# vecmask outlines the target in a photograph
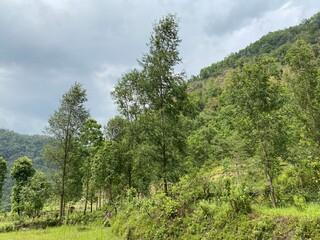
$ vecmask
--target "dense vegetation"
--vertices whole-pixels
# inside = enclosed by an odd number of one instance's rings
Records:
[[[15,132],[3,129],[0,129],[0,155],[6,162],[7,169],[6,172],[6,177],[3,188],[3,195],[2,204],[0,204],[0,209],[10,210],[10,195],[13,184],[13,182],[10,176],[10,170],[13,165],[14,161],[19,158],[25,156],[32,159],[35,169],[45,171],[46,167],[42,157],[42,151],[47,141],[47,137],[39,135],[29,136],[16,133]]]
[[[92,216],[96,220],[93,210],[99,209],[98,214],[104,212],[105,222],[117,235],[129,239],[295,239],[320,239],[320,190],[320,164],[319,160],[320,138],[320,65],[318,58],[320,27],[320,13],[296,27],[269,34],[240,52],[202,70],[199,76],[193,78],[186,83],[184,73],[175,73],[175,67],[181,62],[179,51],[178,21],[174,15],[168,15],[156,23],[148,45],[150,50],[139,62],[140,67],[123,75],[112,93],[120,114],[109,121],[104,131],[84,107],[86,92],[77,82],[62,97],[59,108],[50,117],[46,131],[50,139],[44,151],[44,157],[52,167],[51,176],[47,181],[42,174],[34,170],[31,159],[18,158],[11,169],[11,177],[16,181],[12,194],[13,214],[39,216],[48,198],[45,194],[41,195],[39,191],[44,188],[51,192],[50,198],[60,202],[56,218],[58,223],[87,223]],[[72,213],[76,205],[82,212]],[[38,185],[47,182],[52,188]]]

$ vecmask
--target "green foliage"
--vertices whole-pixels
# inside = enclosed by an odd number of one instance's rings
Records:
[[[140,63],[143,69],[142,73],[144,77],[142,86],[145,103],[148,107],[146,113],[142,118],[143,130],[143,139],[151,145],[155,152],[153,154],[153,161],[156,163],[159,174],[159,179],[163,180],[164,193],[168,194],[168,181],[174,181],[180,156],[183,152],[185,140],[184,134],[181,128],[183,124],[181,115],[186,113],[185,109],[189,106],[183,73],[174,73],[174,67],[181,62],[179,55],[178,47],[181,41],[178,36],[178,19],[173,15],[167,15],[154,25],[154,31],[150,38],[149,49],[149,53],[145,55]]]
[[[108,229],[103,228],[99,226],[93,225],[89,225],[85,227],[81,226],[74,226],[66,225],[68,226],[53,227],[49,227],[44,229],[40,227],[38,228],[40,229],[32,230],[24,228],[20,231],[16,231],[8,233],[1,233],[0,239],[8,240],[6,239],[15,240],[28,239],[39,240],[54,240],[64,238],[64,239],[83,240],[93,239],[98,240],[107,240],[105,239],[111,240],[120,239],[116,236]]]
[[[30,180],[34,175],[35,174],[35,170],[33,167],[32,162],[33,161],[26,157],[23,157],[16,159],[10,171],[11,175],[11,177],[15,182],[15,184],[12,190],[11,196],[12,212],[17,212],[19,216],[20,216],[25,209],[26,205],[22,196],[24,187],[27,186]]]
[[[94,171],[94,158],[98,151],[102,147],[103,141],[103,134],[101,130],[101,125],[97,123],[97,121],[91,118],[86,120],[84,125],[80,131],[80,135],[77,141],[76,153],[73,153],[73,155],[80,163],[81,174],[77,173],[82,177],[78,182],[78,185],[81,181],[84,194],[85,200],[84,214],[86,214],[88,200],[92,201],[95,196],[96,192],[96,187],[93,180],[95,172]],[[82,194],[80,190],[78,193],[80,196],[78,199],[81,197]],[[83,161],[79,161],[80,158]]]
[[[305,239],[316,239],[320,237],[320,231],[319,233],[320,225],[320,218],[306,218],[299,222],[299,223],[295,230],[295,234],[298,238]]]
[[[318,13],[311,18],[306,20],[299,25],[290,28],[269,33],[261,38],[261,39],[251,44],[245,48],[236,53],[232,53],[222,61],[213,64],[201,70],[199,76],[195,78],[203,80],[210,78],[214,78],[222,75],[230,69],[234,68],[237,66],[241,65],[242,62],[261,54],[267,54],[272,57],[277,58],[283,65],[285,62],[285,56],[287,51],[289,47],[299,39],[302,39],[312,45],[314,49],[317,49],[318,39],[320,32],[319,26],[320,18],[320,14]]]
[[[228,198],[232,211],[237,214],[238,213],[249,213],[252,211],[251,207],[251,203],[249,194],[249,190],[248,187],[240,185],[241,186],[235,186],[231,189],[230,194],[230,195]]]
[[[320,13],[296,27],[268,34],[255,43],[217,63],[201,70],[200,75],[186,83],[184,73],[175,73],[176,66],[181,63],[178,48],[181,40],[178,36],[178,19],[173,15],[168,15],[156,22],[148,45],[149,51],[139,62],[141,69],[135,69],[123,75],[112,93],[120,114],[108,122],[103,136],[100,125],[90,117],[83,105],[86,100],[85,90],[77,83],[63,96],[60,107],[49,120],[48,132],[53,142],[45,149],[45,156],[55,164],[55,190],[60,196],[60,219],[64,214],[64,207],[68,201],[77,201],[82,198],[84,202],[84,215],[78,209],[66,216],[64,223],[85,225],[93,221],[102,222],[123,238],[134,239],[319,239],[319,203],[320,155],[320,102],[319,61],[320,49],[318,45]],[[18,183],[13,189],[13,208],[33,216],[39,215],[46,198],[46,177],[38,173],[26,177],[12,168],[12,175]],[[102,221],[102,212],[87,213],[88,202],[92,206],[106,210]],[[87,227],[81,226],[80,230],[85,231]]]
[[[2,192],[4,181],[6,177],[7,167],[6,161],[0,156],[0,205],[1,207]]]
[[[279,76],[279,70],[275,60],[267,57],[254,58],[250,64],[246,64],[242,67],[232,72],[230,76],[230,84],[225,94],[225,104],[230,105],[235,109],[234,116],[234,124],[236,129],[244,136],[252,139],[250,144],[259,160],[259,164],[265,173],[270,190],[270,196],[274,207],[276,202],[273,183],[274,177],[278,174],[279,164],[279,159],[286,154],[286,131],[283,119],[283,114],[285,114],[282,110],[284,104],[284,100],[280,83],[277,79]]]
[[[299,210],[298,215],[290,215],[285,208],[273,209],[267,208],[267,211],[260,211],[259,207],[251,207],[250,191],[247,187],[239,185],[234,185],[228,186],[222,181],[216,178],[212,178],[212,175],[216,175],[218,167],[205,175],[205,170],[197,176],[193,175],[187,175],[179,182],[172,189],[169,197],[160,191],[149,197],[145,198],[141,198],[137,196],[130,191],[127,198],[123,200],[116,216],[111,219],[111,228],[118,235],[124,238],[133,239],[248,239],[257,239],[286,238],[293,239],[301,237],[307,237],[315,240],[320,233],[318,228],[319,220],[317,213],[311,215],[310,211],[319,210],[319,205],[314,206],[313,210],[308,210],[308,206]],[[207,194],[201,189],[205,186],[213,186],[215,185],[225,186],[226,192],[220,193],[220,197],[216,194]],[[284,211],[279,214],[275,212],[279,210]],[[208,191],[214,193],[214,190]]]
[[[3,188],[3,192],[2,207],[8,211],[10,210],[10,195],[13,184],[10,174],[9,170],[12,167],[14,160],[18,159],[19,157],[26,156],[31,159],[33,159],[33,163],[36,170],[47,171],[48,169],[45,165],[42,157],[41,152],[48,139],[46,136],[36,135],[32,136],[24,135],[19,134],[8,130],[0,129],[0,155],[6,160],[7,164],[6,178],[4,182]]]
[[[11,169],[11,177],[17,182],[15,183],[24,184],[29,180],[30,176],[31,177],[34,175],[35,171],[33,167],[32,160],[26,157],[22,157],[17,159]]]
[[[79,83],[75,83],[62,97],[59,107],[49,119],[45,132],[51,136],[51,144],[46,146],[45,154],[46,158],[52,163],[57,170],[59,177],[55,179],[58,186],[60,198],[60,219],[62,219],[65,213],[65,205],[67,200],[70,200],[75,193],[79,192],[79,188],[73,186],[81,186],[81,179],[79,179],[80,170],[79,163],[72,153],[76,151],[75,138],[79,136],[81,130],[89,116],[88,110],[84,107],[84,103],[87,101],[86,92]]]
[[[98,222],[100,225],[103,221],[103,213],[100,211],[96,211],[94,212],[85,214],[78,212],[80,213],[73,213],[68,215],[65,220],[65,223],[71,225],[83,225],[85,226],[89,224],[94,222]]]
[[[50,184],[48,179],[46,175],[40,171],[36,171],[34,175],[29,179],[28,183],[24,186],[22,188],[20,192],[21,200],[23,203],[23,207],[25,214],[26,214],[30,217],[34,217],[39,216],[41,210],[43,209],[44,205],[50,196]]]

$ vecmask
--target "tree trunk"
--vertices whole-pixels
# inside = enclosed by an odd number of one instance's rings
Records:
[[[272,202],[272,205],[275,209],[276,205],[275,190],[274,191],[273,180],[272,175],[270,173],[271,169],[271,165],[270,161],[269,156],[265,148],[263,147],[264,158],[265,172],[267,180],[269,186],[271,202]]]
[[[275,209],[276,205],[276,201],[274,188],[273,184],[273,180],[270,174],[269,175],[269,171],[266,171],[266,174],[269,186],[270,192],[271,202],[272,200],[272,205]]]
[[[112,181],[110,178],[109,182],[110,186],[109,184],[109,199],[111,203],[113,200],[112,187]]]
[[[64,215],[65,215],[65,183],[66,167],[66,160],[64,160],[63,166],[62,181],[61,185],[60,200],[60,213],[59,220],[62,220]]]
[[[88,199],[89,186],[89,182],[87,178],[86,185],[86,193],[85,198],[84,213],[83,212],[84,216],[86,214]]]
[[[70,137],[69,134],[69,130],[67,130],[65,139],[64,140],[64,157],[62,167],[62,181],[61,185],[60,202],[60,215],[59,219],[62,220],[65,214],[65,183],[67,163],[68,157],[69,145],[69,141]]]
[[[100,188],[99,192],[98,203],[98,208],[100,209],[101,208],[101,204],[102,192]]]
[[[162,151],[163,163],[163,172],[164,188],[164,192],[167,197],[168,195],[168,191],[167,174],[167,161],[166,152],[166,148],[165,143],[162,147]]]
[[[129,163],[128,172],[128,186],[130,190],[132,186],[132,169],[131,162]]]

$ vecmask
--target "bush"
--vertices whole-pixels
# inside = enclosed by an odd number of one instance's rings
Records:
[[[295,235],[301,239],[320,239],[320,218],[315,218],[317,219],[311,218],[307,218],[301,220],[296,228],[295,233]]]
[[[248,187],[241,185],[239,186],[235,186],[231,188],[229,199],[229,203],[231,207],[231,209],[235,214],[239,213],[243,213],[246,214],[251,212],[252,211],[251,204]]]
[[[86,225],[89,223],[99,220],[102,220],[100,221],[102,224],[103,220],[103,213],[100,211],[95,211],[91,213],[86,213],[86,215],[85,215],[81,212],[69,214],[65,220],[65,222],[66,224],[75,225],[79,224]]]

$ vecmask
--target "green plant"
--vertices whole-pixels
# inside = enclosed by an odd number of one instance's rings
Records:
[[[250,213],[252,210],[251,206],[251,202],[249,194],[249,190],[248,187],[241,185],[239,186],[235,186],[231,188],[229,199],[229,203],[234,214],[235,213]]]

